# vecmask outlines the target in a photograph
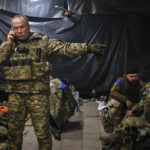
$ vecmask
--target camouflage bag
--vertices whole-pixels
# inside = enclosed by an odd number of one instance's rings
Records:
[[[62,88],[62,82],[58,79],[57,78],[55,79],[50,81],[50,97],[49,95],[50,103],[50,113],[56,124],[59,127],[74,114],[75,106],[76,108],[77,104],[73,95],[69,87],[67,86],[66,86]]]
[[[101,110],[101,118],[103,126],[105,131],[109,133],[112,133],[114,127],[111,117],[109,110],[109,107],[105,107],[105,108]]]

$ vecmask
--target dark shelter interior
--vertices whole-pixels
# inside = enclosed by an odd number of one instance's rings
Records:
[[[69,42],[103,43],[108,45],[108,48],[105,50],[103,60],[99,54],[89,53],[72,59],[60,56],[53,56],[48,59],[52,64],[53,68],[52,75],[61,79],[69,81],[80,93],[80,97],[92,97],[92,89],[96,89],[96,96],[107,95],[115,79],[119,76],[126,72],[127,68],[135,67],[139,69],[150,63],[150,37],[149,39],[150,31],[150,2],[147,0],[131,0],[133,1],[125,0],[120,1],[116,0],[111,1],[105,0],[43,0],[4,0],[0,0],[0,43],[7,40],[7,35],[11,27],[11,20],[14,15],[19,14],[25,14],[29,19],[32,32],[39,32],[53,38]],[[1,71],[1,83],[5,78]]]

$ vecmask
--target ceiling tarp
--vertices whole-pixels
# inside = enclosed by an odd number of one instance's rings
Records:
[[[0,9],[11,12],[19,14],[23,14],[28,16],[37,17],[37,16],[39,17],[52,18],[56,18],[63,17],[62,14],[63,10],[54,8],[56,7],[54,6],[58,4],[63,7],[67,6],[66,5],[66,0],[0,0]]]
[[[73,12],[79,14],[87,14],[108,15],[121,15],[126,14],[147,15],[145,16],[150,15],[150,1],[148,0],[112,0],[114,1],[106,0],[0,0],[0,9],[11,12],[16,13],[23,14],[28,16],[52,18],[56,18],[63,17],[62,15],[64,11],[64,8],[70,10],[68,11]],[[56,10],[55,6],[57,5],[59,6]]]
[[[113,1],[107,0],[67,0],[68,8],[70,10],[79,14],[90,14],[107,15],[121,15],[126,14],[146,15],[150,15],[150,1],[148,0],[111,0]]]

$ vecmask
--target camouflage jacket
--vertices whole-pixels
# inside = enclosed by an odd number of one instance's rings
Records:
[[[140,92],[141,88],[139,83],[137,82],[133,84],[129,82],[127,78],[124,76],[118,78],[117,79],[114,84],[112,88],[111,87],[110,96],[113,98],[117,99],[118,101],[125,102],[126,100],[127,99],[128,99],[134,103],[134,104],[138,102],[140,98]]]
[[[139,103],[138,103],[132,108],[132,112],[134,115],[139,117],[139,116],[144,120],[149,123],[150,123],[150,82],[146,84],[145,87],[143,87],[141,91],[142,97]]]
[[[5,76],[7,80],[6,91],[12,93],[12,92],[23,93],[34,93],[49,92],[49,78],[48,74],[50,70],[50,65],[48,60],[49,56],[53,54],[58,55],[62,55],[70,57],[74,57],[82,54],[86,52],[87,52],[87,44],[85,43],[70,43],[57,40],[49,38],[39,33],[31,33],[28,39],[24,41],[18,41],[14,44],[12,45],[8,45],[7,42],[2,43],[1,47],[0,48],[0,60],[1,68],[3,69]]]

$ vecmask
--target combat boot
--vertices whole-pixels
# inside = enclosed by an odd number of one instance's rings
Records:
[[[105,136],[100,136],[100,138],[99,138],[102,142],[102,150],[120,150],[121,143],[120,142],[120,135],[116,134],[113,134]]]
[[[118,134],[109,134],[111,135],[104,136],[100,136],[99,138],[105,146],[106,145],[108,144],[108,145],[113,143],[117,141],[119,142],[120,140],[120,135]]]
[[[50,126],[51,132],[55,139],[59,141],[61,141],[61,133],[60,129],[57,128],[57,129],[53,127]]]

